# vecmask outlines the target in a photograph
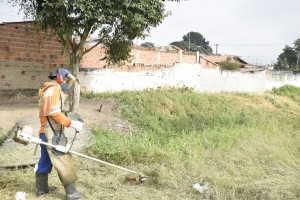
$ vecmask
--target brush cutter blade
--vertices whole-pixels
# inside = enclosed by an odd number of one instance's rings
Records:
[[[146,180],[145,176],[141,174],[134,173],[132,174],[126,175],[125,180],[126,183],[134,184],[138,184],[142,183]]]

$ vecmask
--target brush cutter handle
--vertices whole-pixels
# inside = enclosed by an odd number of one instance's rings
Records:
[[[69,150],[71,149],[75,140],[77,135],[79,132],[80,131],[76,130],[73,138],[70,145]],[[84,120],[82,118],[78,118],[78,120],[79,122],[84,123]]]
[[[83,120],[80,118],[77,119],[79,120],[71,120],[70,126],[68,127],[71,127],[75,129],[75,130],[79,132],[83,127],[84,125]]]

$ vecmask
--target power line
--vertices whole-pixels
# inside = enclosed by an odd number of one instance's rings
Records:
[[[290,45],[293,43],[271,43],[267,44],[219,44],[217,45],[236,46],[279,46],[286,45]]]
[[[5,16],[18,17],[18,16],[10,14],[2,13],[0,13],[0,15]]]

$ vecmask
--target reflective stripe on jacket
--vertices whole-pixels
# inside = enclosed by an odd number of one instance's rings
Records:
[[[61,91],[61,88],[59,84],[55,81],[51,81],[49,82],[45,82],[41,87],[39,90],[39,105],[40,107],[39,112],[41,127],[39,133],[44,133],[45,132],[45,128],[47,124],[47,116],[51,117],[54,120],[60,125],[67,127],[69,126],[71,122],[70,118],[69,118],[62,113],[62,106],[64,102],[64,95]]]

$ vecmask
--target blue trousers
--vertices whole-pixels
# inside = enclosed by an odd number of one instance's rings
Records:
[[[38,163],[37,173],[47,173],[47,174],[51,172],[52,168],[52,164],[50,159],[49,154],[48,154],[46,145],[41,144],[41,155],[40,159]],[[40,133],[39,136],[39,137],[43,142],[47,142],[47,141],[46,137],[44,133]]]

